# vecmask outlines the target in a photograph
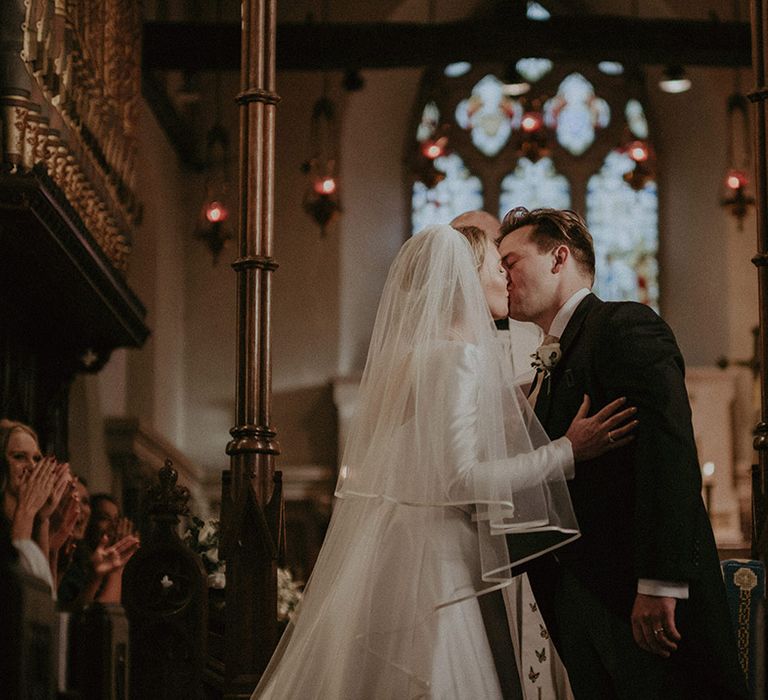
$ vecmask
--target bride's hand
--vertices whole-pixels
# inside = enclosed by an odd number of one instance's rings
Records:
[[[591,417],[587,417],[590,406],[589,396],[585,395],[582,403],[565,436],[571,441],[575,462],[585,461],[599,456],[608,451],[622,447],[634,439],[633,431],[640,422],[636,419],[629,420],[637,411],[636,407],[622,408],[626,403],[626,398],[616,399]]]

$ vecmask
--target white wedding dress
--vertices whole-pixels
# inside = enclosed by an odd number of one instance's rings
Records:
[[[406,267],[395,262],[382,299],[361,388],[361,405],[345,451],[331,524],[303,600],[252,698],[397,700],[423,698],[460,700],[501,698],[501,692],[479,608],[477,596],[510,585],[510,567],[543,552],[543,546],[535,543],[535,533],[546,533],[549,548],[556,532],[562,545],[578,536],[562,472],[572,459],[569,441],[547,442],[519,389],[501,383],[512,375],[502,361],[467,242],[450,227],[434,227],[412,239]],[[526,545],[510,557],[506,535],[526,534]],[[414,272],[428,261],[436,279],[414,279]],[[420,298],[402,301],[403,290],[416,286]],[[456,325],[463,317],[480,320]]]

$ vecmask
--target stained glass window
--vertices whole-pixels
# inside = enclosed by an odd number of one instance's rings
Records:
[[[471,70],[472,66],[471,63],[464,61],[460,61],[447,65],[444,70],[444,74],[448,77],[454,78],[464,75]]]
[[[413,131],[411,210],[412,233],[432,223],[446,223],[462,212],[480,208],[502,216],[516,206],[574,209],[583,214],[594,236],[597,262],[595,291],[606,300],[637,300],[659,309],[659,276],[658,272],[659,224],[655,155],[644,105],[645,88],[636,79],[638,67],[613,63],[560,63],[528,57],[515,63],[516,70],[530,85],[529,92],[519,95],[505,94],[503,76],[510,74],[510,65],[462,66],[462,71],[437,67],[425,75]]]
[[[579,73],[573,73],[563,80],[556,96],[547,101],[544,106],[544,115],[547,126],[555,130],[559,143],[575,156],[581,155],[591,146],[595,138],[595,129],[608,126],[610,119],[610,108],[605,100],[596,96],[592,84]]]
[[[431,136],[435,131],[439,123],[440,113],[438,108],[434,101],[430,101],[425,105],[420,122],[417,128],[417,140],[422,143]]]
[[[625,116],[630,130],[638,139],[648,139],[648,126],[642,105],[637,99],[629,99],[625,108]]]
[[[516,65],[516,69],[520,75],[530,82],[536,82],[552,70],[553,64],[552,60],[541,58],[524,58],[517,61]]]
[[[600,171],[589,179],[586,198],[588,226],[594,238],[596,258],[596,275],[595,292],[604,299],[641,301],[658,310],[659,297],[657,256],[658,248],[658,196],[656,183],[651,180],[638,192],[623,179],[636,165],[628,155],[615,150],[608,154]]]
[[[557,173],[551,158],[545,157],[534,163],[526,158],[522,157],[518,160],[516,170],[504,178],[501,183],[501,191],[499,203],[499,217],[502,218],[506,212],[517,206],[524,206],[530,209],[539,207],[564,208],[571,208],[570,187],[566,177]]]
[[[475,85],[470,96],[459,103],[456,109],[456,121],[461,128],[470,131],[473,144],[483,153],[488,156],[495,156],[509,140],[512,130],[519,127],[523,110],[519,103],[503,94],[503,82],[493,75],[487,75]]]
[[[528,19],[539,21],[545,21],[551,18],[549,11],[536,1],[528,0],[526,15]]]
[[[471,174],[464,164],[460,156],[454,153],[436,159],[434,165],[438,171],[445,173],[445,178],[430,189],[422,182],[414,183],[412,198],[412,233],[418,232],[427,225],[448,223],[457,215],[466,211],[483,208],[483,199],[482,184],[479,178]]]
[[[624,72],[624,66],[620,62],[610,61],[601,61],[598,65],[598,69],[603,73],[607,75],[614,76],[622,75]]]

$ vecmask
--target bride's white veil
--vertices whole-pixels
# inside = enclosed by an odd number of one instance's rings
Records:
[[[563,471],[540,447],[550,443],[512,375],[511,363],[497,337],[469,242],[450,226],[431,226],[407,241],[392,264],[379,305],[359,395],[359,405],[345,448],[336,491],[338,499],[331,525],[295,621],[290,627],[255,694],[277,697],[358,697],[367,697],[371,687],[390,689],[379,697],[398,697],[401,689],[428,682],[442,610],[511,582],[510,568],[578,536]]]

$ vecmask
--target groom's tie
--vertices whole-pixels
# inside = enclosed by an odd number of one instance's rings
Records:
[[[528,395],[528,400],[531,406],[535,408],[537,399],[544,383],[544,370],[537,370],[535,377]],[[542,341],[539,347],[559,342],[559,337],[551,335],[546,335]]]

